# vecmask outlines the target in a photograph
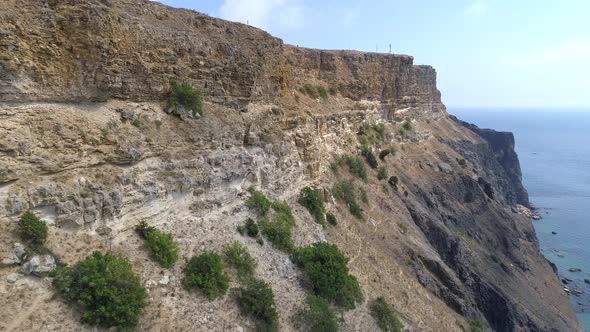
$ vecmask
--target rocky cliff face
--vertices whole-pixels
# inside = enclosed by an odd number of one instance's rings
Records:
[[[181,288],[182,264],[163,270],[150,261],[132,227],[144,220],[175,235],[184,257],[219,248],[234,239],[243,243],[258,261],[257,275],[270,283],[275,291],[282,331],[296,330],[291,318],[303,302],[307,290],[302,275],[286,254],[239,235],[235,228],[253,215],[244,205],[248,187],[255,186],[272,198],[286,201],[293,207],[296,220],[294,239],[296,246],[326,240],[336,244],[351,258],[349,266],[361,285],[366,302],[343,315],[343,331],[377,331],[365,303],[384,294],[410,331],[461,331],[467,329],[468,320],[479,319],[495,331],[579,331],[573,312],[554,272],[539,252],[531,221],[516,213],[515,204],[527,204],[512,134],[479,129],[448,116],[436,86],[436,72],[429,66],[414,66],[409,56],[341,51],[312,50],[291,46],[255,28],[139,0],[39,1],[6,0],[0,15],[0,254],[9,258],[17,240],[16,221],[21,213],[30,207],[50,223],[48,249],[65,263],[74,263],[95,250],[111,250],[128,256],[149,290],[150,302],[140,322],[139,330],[161,331],[214,330],[250,330],[253,326],[229,296],[211,302]],[[79,324],[79,314],[55,296],[47,278],[28,276],[18,262],[4,261],[0,273],[0,324],[5,330],[32,331],[49,330],[72,331],[91,329]],[[331,166],[340,154],[358,155],[360,125],[382,123],[386,128],[383,140],[371,147],[376,150],[394,146],[398,153],[378,162],[399,179],[397,190],[377,179],[375,170],[369,169],[366,182]],[[203,118],[182,120],[163,111],[170,78],[189,80],[206,92]],[[296,201],[300,189],[311,184],[324,190],[327,208],[339,218],[337,227],[321,228]],[[363,222],[351,216],[344,205],[332,199],[331,186],[344,178],[367,192]],[[337,94],[324,100],[311,98],[297,91],[306,83],[336,88]],[[406,118],[412,129],[402,129]]]

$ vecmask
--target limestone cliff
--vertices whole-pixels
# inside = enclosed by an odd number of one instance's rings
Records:
[[[276,295],[282,331],[296,330],[291,318],[302,303],[307,290],[301,273],[284,253],[241,236],[235,229],[253,214],[244,205],[248,187],[255,186],[274,199],[286,200],[293,208],[296,216],[295,245],[327,240],[336,244],[351,257],[349,267],[362,286],[365,303],[344,313],[341,325],[343,331],[370,331],[378,329],[368,313],[366,302],[382,294],[390,301],[410,331],[462,331],[468,329],[468,320],[479,319],[494,331],[579,331],[575,316],[554,272],[539,252],[537,240],[530,220],[516,213],[515,204],[527,204],[512,134],[483,130],[448,116],[436,86],[436,72],[429,66],[415,66],[410,56],[344,51],[322,51],[291,46],[255,28],[141,0],[3,0],[0,19],[0,255],[9,257],[17,240],[15,220],[30,207],[51,224],[47,247],[65,263],[73,263],[95,250],[111,250],[128,256],[149,289],[150,303],[140,322],[139,330],[160,331],[250,330],[254,325],[241,314],[230,295],[211,302],[181,288],[182,264],[163,270],[150,261],[132,227],[143,220],[175,234],[184,257],[207,250],[217,250],[232,240],[240,240],[258,260],[257,275],[271,283]],[[0,272],[0,326],[8,331],[92,330],[79,324],[79,314],[55,296],[47,278],[20,275],[20,266],[4,262]],[[379,179],[371,168],[365,182],[331,166],[340,154],[358,155],[360,125],[384,123],[385,137],[373,149],[396,147],[397,153],[378,162],[400,180],[396,190]],[[203,117],[183,120],[164,111],[170,78],[188,80],[206,93]],[[300,189],[309,184],[324,189],[327,208],[339,218],[337,227],[321,228],[296,201]],[[364,222],[356,219],[331,194],[332,185],[343,178],[367,191]],[[336,94],[325,99],[308,97],[297,91],[306,83],[335,89]],[[407,118],[412,129],[402,129]]]

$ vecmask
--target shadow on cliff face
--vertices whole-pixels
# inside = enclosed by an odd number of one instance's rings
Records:
[[[488,129],[482,129],[472,124],[462,121],[451,115],[450,118],[460,125],[470,130],[487,142],[487,144],[474,145],[468,142],[447,142],[466,158],[475,164],[482,165],[486,173],[485,177],[489,179],[496,179],[496,186],[500,188],[504,193],[504,198],[507,204],[511,206],[519,204],[530,207],[527,191],[522,184],[522,175],[519,160],[514,148],[515,144],[514,135],[509,132],[501,132]],[[480,177],[483,184],[491,189],[491,185],[487,184],[485,178]]]

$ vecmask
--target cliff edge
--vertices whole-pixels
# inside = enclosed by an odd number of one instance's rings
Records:
[[[311,290],[304,274],[285,253],[273,247],[266,238],[263,245],[235,231],[247,219],[257,216],[244,205],[252,186],[274,200],[287,202],[296,218],[292,236],[295,247],[325,240],[335,244],[350,258],[348,265],[362,288],[363,300],[355,309],[342,312],[340,326],[342,331],[378,331],[367,304],[382,295],[395,309],[407,331],[467,331],[471,321],[479,321],[493,331],[580,331],[573,311],[554,271],[541,254],[531,221],[516,212],[516,204],[528,205],[512,134],[480,129],[448,115],[436,85],[436,72],[431,66],[414,66],[412,56],[300,48],[289,45],[259,29],[143,0],[4,0],[0,20],[0,257],[7,257],[0,266],[0,326],[7,331],[77,331],[94,329],[80,323],[80,314],[56,295],[46,274],[29,274],[20,260],[12,260],[18,238],[17,220],[29,208],[49,224],[47,250],[62,263],[73,264],[96,250],[117,252],[128,258],[149,292],[149,303],[139,321],[138,331],[253,331],[254,323],[240,311],[231,294],[212,301],[182,288],[183,263],[165,270],[151,261],[133,227],[143,220],[174,235],[183,258],[217,249],[235,240],[243,244],[257,261],[256,275],[274,288],[281,332],[299,329],[292,319]],[[205,93],[202,116],[183,119],[165,111],[170,79],[186,80]],[[321,227],[298,201],[300,190],[308,185],[320,189],[327,210],[337,216],[337,226]],[[344,181],[353,185],[363,217],[359,219],[335,195],[335,185]],[[364,178],[346,165],[346,157],[362,159]],[[377,156],[388,150],[375,166],[365,165],[367,149]]]

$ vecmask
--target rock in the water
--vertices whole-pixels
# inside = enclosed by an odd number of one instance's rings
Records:
[[[580,268],[572,267],[574,268],[569,268],[570,273],[571,272],[575,272],[573,273],[577,272],[581,272],[581,269]]]
[[[590,284],[590,279],[584,279],[584,281],[586,284]]]
[[[554,235],[556,235],[558,233],[554,231],[550,232]]]
[[[537,212],[525,206],[518,204],[516,206],[519,213],[526,216],[527,217],[534,220],[540,220],[541,218],[540,214]]]
[[[39,276],[43,276],[53,270],[56,266],[55,258],[50,255],[37,255],[32,257],[29,261],[25,262],[21,267],[22,272],[26,274],[33,274]]]

